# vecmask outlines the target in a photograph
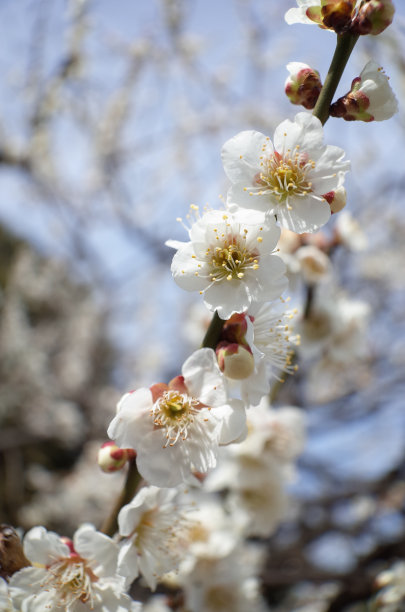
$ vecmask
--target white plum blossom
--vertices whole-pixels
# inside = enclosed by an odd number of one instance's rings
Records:
[[[75,534],[72,541],[62,538],[53,532],[49,532],[43,527],[35,527],[28,532],[24,539],[24,553],[33,565],[16,572],[10,579],[10,592],[15,607],[26,612],[56,612],[62,610],[69,612],[122,612],[140,609],[124,591],[126,582],[123,577],[117,575],[118,545],[109,537],[99,532],[91,525],[81,525]]]
[[[187,554],[180,566],[180,574],[185,575],[191,573],[199,560],[211,561],[225,557],[231,553],[241,541],[241,533],[238,527],[238,520],[234,521],[232,516],[225,512],[222,501],[216,494],[209,494],[201,488],[185,496],[190,507],[187,516],[189,523]]]
[[[344,151],[336,146],[323,144],[323,129],[320,120],[309,113],[301,112],[296,115],[294,122],[286,119],[276,128],[273,141],[258,131],[243,131],[225,143],[222,150],[222,158],[225,171],[232,184],[227,197],[228,204],[235,203],[238,207],[264,211],[275,215],[281,226],[297,233],[314,232],[324,225],[330,219],[331,211],[328,200],[333,199],[333,193],[343,185],[345,173],[349,170],[350,162],[344,160]]]
[[[228,490],[226,501],[227,508],[246,535],[267,537],[273,532],[287,513],[287,497],[285,491],[285,484],[294,473],[293,461],[303,448],[304,434],[304,427],[302,415],[297,409],[290,407],[272,411],[264,400],[259,406],[251,407],[248,412],[248,437],[238,445],[233,445],[224,449],[218,467],[207,478],[203,485],[207,491]]]
[[[188,291],[200,291],[209,310],[216,311],[221,318],[226,319],[236,312],[245,312],[252,302],[273,300],[279,297],[286,288],[285,267],[281,259],[274,253],[280,234],[272,216],[265,213],[240,210],[233,212],[222,210],[209,210],[194,222],[189,230],[190,242],[184,243],[168,241],[168,245],[178,249],[174,256],[171,269],[175,282],[182,288]]]
[[[206,347],[195,351],[182,366],[182,375],[175,378],[168,384],[158,384],[148,388],[142,388],[124,395],[117,407],[117,414],[110,424],[108,434],[121,448],[133,448],[137,454],[137,466],[141,475],[151,484],[163,487],[171,487],[190,480],[193,472],[206,472],[215,466],[219,445],[228,444],[245,435],[246,429],[246,417],[243,402],[235,399],[228,400],[225,380],[219,369],[214,352]]]
[[[118,566],[118,572],[130,582],[141,574],[151,589],[155,589],[158,581],[165,573],[176,569],[185,553],[190,525],[184,509],[178,501],[179,490],[175,489],[163,489],[153,486],[148,486],[142,488],[131,502],[120,510],[118,517],[119,532],[125,539],[121,544]]]
[[[183,584],[185,603],[184,609],[194,612],[265,612],[267,608],[260,594],[260,582],[258,576],[264,561],[264,551],[255,544],[241,545],[227,556],[210,560],[204,559],[199,561],[194,568],[192,574],[185,577]]]

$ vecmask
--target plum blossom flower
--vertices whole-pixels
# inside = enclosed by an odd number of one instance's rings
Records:
[[[171,269],[175,282],[182,288],[189,291],[199,290],[204,296],[204,302],[211,311],[217,310],[219,316],[224,319],[229,318],[233,313],[246,311],[252,301],[267,301],[278,298],[286,287],[287,282],[284,276],[285,266],[279,257],[273,253],[280,235],[280,231],[271,215],[258,212],[240,210],[233,212],[217,210],[209,210],[194,223],[189,230],[190,242],[182,243],[169,241],[167,244],[179,249],[174,256]]]
[[[366,65],[359,76],[353,80],[350,92],[336,101],[330,108],[330,114],[335,117],[341,117],[347,121],[358,120],[369,122],[374,120],[379,121],[385,120],[391,118],[398,110],[398,103],[394,94],[390,86],[388,78],[382,69],[375,61],[371,60]]]
[[[287,499],[284,489],[284,484],[294,473],[294,459],[302,451],[304,439],[304,424],[302,415],[299,410],[293,407],[287,407],[277,410],[271,410],[264,399],[259,406],[251,407],[248,412],[248,434],[245,440],[239,444],[224,448],[218,468],[210,474],[204,483],[205,489],[209,491],[228,490],[226,502],[227,508],[239,523],[246,535],[269,536],[287,513]]]
[[[118,516],[119,534],[125,538],[120,548],[118,566],[118,573],[132,582],[140,573],[153,591],[156,587],[158,580],[163,574],[177,568],[185,552],[191,523],[187,518],[186,511],[178,501],[179,491],[175,489],[163,489],[153,486],[148,486],[142,488],[130,503],[122,508]]]
[[[85,612],[86,610],[98,612],[122,612],[136,609],[130,597],[124,593],[125,581],[123,577],[117,575],[118,545],[107,536],[99,532],[91,525],[82,525],[76,532],[72,541],[47,531],[44,527],[35,527],[28,532],[24,539],[24,552],[34,566],[22,569],[14,574],[10,579],[10,591],[14,606],[18,609],[35,612],[66,610],[68,612]]]
[[[219,370],[214,351],[207,348],[196,350],[182,366],[182,375],[175,378],[168,384],[158,384],[149,388],[141,388],[122,397],[117,408],[118,412],[108,428],[108,435],[122,448],[133,448],[137,454],[137,465],[140,473],[149,483],[162,487],[172,487],[192,478],[192,472],[204,473],[215,466],[219,445],[227,444],[234,441],[245,434],[246,420],[244,405],[240,400],[228,400],[224,377]]]
[[[255,131],[247,131],[241,132],[226,142],[222,151],[222,158],[225,172],[233,184],[228,193],[228,202],[236,203],[238,207],[264,211],[275,215],[281,226],[297,233],[314,232],[326,223],[330,217],[331,211],[328,201],[330,194],[342,186],[345,173],[349,170],[350,162],[343,160],[344,151],[338,147],[323,144],[323,128],[319,119],[305,112],[296,114],[295,121],[285,120],[276,128],[273,143],[267,136]]]

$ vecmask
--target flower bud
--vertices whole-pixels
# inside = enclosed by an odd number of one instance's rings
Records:
[[[254,358],[249,348],[236,343],[230,343],[223,341],[218,344],[216,351],[219,366],[222,372],[229,378],[236,380],[241,380],[249,377],[254,371]]]
[[[319,73],[306,64],[299,62],[291,62],[286,66],[290,74],[285,83],[285,92],[287,96],[293,104],[301,105],[308,109],[314,108],[320,93],[322,86]]]
[[[118,471],[123,468],[127,461],[134,456],[134,451],[131,449],[120,449],[113,441],[109,441],[102,444],[98,454],[98,464],[103,471],[108,473]]]
[[[373,35],[378,35],[388,27],[392,22],[395,9],[391,0],[368,0],[360,7],[352,25],[352,32],[357,34],[364,35],[370,34]]]
[[[368,122],[373,120],[380,121],[391,118],[398,111],[398,106],[396,98],[389,84],[389,80],[382,69],[375,61],[369,61],[359,76],[353,80],[350,92],[336,101],[330,108],[330,115],[336,117],[340,117],[348,121],[355,120],[359,120]]]
[[[341,186],[336,189],[325,194],[323,196],[330,206],[331,212],[333,214],[341,211],[346,205],[346,192],[345,188]]]
[[[339,34],[340,34],[346,31],[350,28],[352,21],[352,15],[355,5],[355,0],[321,0],[321,10],[323,25],[327,28],[335,30]]]

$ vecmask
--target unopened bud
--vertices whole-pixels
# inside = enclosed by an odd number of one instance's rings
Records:
[[[103,471],[109,473],[121,470],[129,459],[134,457],[134,451],[131,449],[120,449],[112,440],[107,442],[103,443],[98,453],[98,464]]]
[[[360,7],[352,25],[352,32],[357,34],[364,35],[370,34],[373,35],[377,35],[384,31],[392,22],[395,11],[395,8],[391,0],[368,0]]]
[[[322,87],[319,72],[313,69],[309,65],[299,62],[291,62],[286,66],[290,74],[285,83],[285,92],[287,96],[293,104],[301,105],[308,109],[314,109]]]
[[[352,21],[352,15],[355,4],[355,0],[321,0],[321,10],[323,25],[327,28],[332,29],[339,34],[343,33],[349,29]]]
[[[254,358],[249,348],[236,343],[221,342],[216,348],[216,352],[219,366],[222,372],[229,378],[236,380],[241,380],[249,377],[254,371]]]
[[[336,189],[325,194],[322,195],[328,203],[332,214],[339,212],[346,206],[346,192],[345,188],[341,186]]]

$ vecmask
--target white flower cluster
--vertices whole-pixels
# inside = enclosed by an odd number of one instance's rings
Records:
[[[282,296],[290,278],[298,275],[308,295],[299,327],[303,341],[302,356],[317,356],[318,378],[329,380],[326,373],[332,362],[338,371],[364,355],[363,333],[367,309],[361,301],[353,302],[336,293],[323,300],[316,295],[317,287],[331,278],[330,252],[339,244],[355,251],[364,247],[364,237],[347,215],[336,225],[332,238],[313,236],[345,203],[344,179],[350,165],[339,147],[324,144],[322,121],[308,112],[299,112],[293,121],[285,120],[276,128],[273,140],[258,131],[242,131],[222,146],[223,168],[231,183],[223,209],[198,212],[188,228],[188,242],[167,241],[176,250],[171,267],[174,280],[184,290],[200,292],[206,308],[214,314],[205,345],[191,354],[173,380],[137,389],[122,396],[107,432],[113,443],[105,444],[99,460],[105,472],[121,469],[127,461],[135,462],[143,484],[131,501],[122,506],[117,517],[119,540],[114,540],[89,525],[81,525],[71,541],[37,526],[24,537],[24,552],[28,565],[11,575],[8,583],[0,580],[0,607],[6,611],[133,612],[143,607],[126,595],[131,584],[138,576],[154,591],[160,582],[183,589],[184,611],[205,612],[224,610],[260,612],[265,609],[256,578],[263,554],[259,546],[246,544],[247,537],[269,537],[289,512],[284,485],[295,476],[295,461],[304,446],[305,430],[302,413],[295,407],[273,408],[268,400],[272,382],[294,372],[293,348],[300,345],[300,336],[293,330],[297,313]],[[298,0],[298,8],[287,11],[288,22],[314,23],[321,3]],[[163,598],[153,598],[143,609],[147,612],[170,610]],[[371,94],[370,70],[362,73],[362,96]],[[379,104],[384,103],[389,92],[383,76],[379,76]],[[371,105],[376,119],[381,118]]]

